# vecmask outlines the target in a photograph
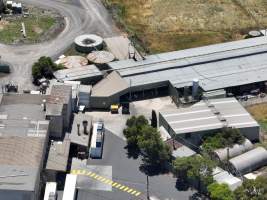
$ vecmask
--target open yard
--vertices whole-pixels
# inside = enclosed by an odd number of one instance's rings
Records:
[[[262,103],[264,104],[259,104],[251,106],[250,106],[246,108],[250,113],[259,123],[264,131],[267,133],[267,103]]]
[[[58,20],[60,17],[56,14],[52,12],[36,8],[30,7],[28,10],[29,14],[28,16],[18,15],[9,16],[9,15],[4,16],[2,21],[0,21],[0,42],[8,44],[27,43],[39,42],[44,35],[44,37],[53,28],[57,25]],[[22,29],[22,22],[24,22],[27,36],[28,37],[24,38],[21,31]]]
[[[110,9],[119,25],[128,32],[130,36],[134,36],[139,43],[150,53],[162,52],[183,49],[221,42],[235,40],[243,38],[248,31],[254,29],[262,29],[266,28],[267,22],[267,0],[134,0],[103,0],[106,6]]]

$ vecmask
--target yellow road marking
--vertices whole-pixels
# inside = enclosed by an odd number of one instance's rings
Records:
[[[115,188],[119,189],[132,195],[138,196],[142,193],[140,192],[139,192],[126,186],[120,184],[111,180],[101,176],[89,171],[83,170],[71,170],[71,174],[81,175],[85,175],[89,176],[106,184],[108,184]]]
[[[126,192],[130,193],[134,190],[132,189],[131,189]]]
[[[119,183],[114,182],[112,185],[113,187],[117,185]]]
[[[123,190],[122,189],[126,187],[124,186],[121,186],[119,189]]]
[[[100,176],[96,175],[94,176],[92,177],[96,179]]]
[[[135,190],[130,193],[133,195],[138,192],[136,191]]]
[[[107,179],[103,177],[99,180],[102,182],[103,182]]]
[[[138,196],[142,193],[139,192],[134,195],[137,196]]]

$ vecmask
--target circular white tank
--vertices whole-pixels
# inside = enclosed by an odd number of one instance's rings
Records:
[[[105,64],[113,61],[115,58],[113,54],[109,52],[105,51],[93,51],[92,53],[88,54],[87,58],[91,63],[100,64]]]
[[[76,50],[83,53],[89,53],[96,50],[101,50],[103,47],[103,38],[102,38],[99,36],[93,34],[89,34],[87,35],[81,35],[75,38],[75,42],[74,40]]]

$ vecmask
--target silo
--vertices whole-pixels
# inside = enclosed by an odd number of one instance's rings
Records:
[[[89,34],[87,35],[81,35],[75,38],[75,42],[74,40],[76,50],[83,53],[89,53],[96,50],[102,50],[103,46],[103,38],[102,38],[99,36],[93,34]]]
[[[230,166],[230,168],[233,174],[239,175],[242,174],[242,175],[253,171],[266,165],[267,163],[267,152],[265,148],[261,147],[258,147],[238,156],[233,158],[229,160]]]
[[[252,149],[253,149],[253,144],[247,139],[246,138],[243,144],[236,144],[229,148],[229,158],[233,158],[233,157],[241,155],[241,154],[246,152]],[[214,158],[219,161],[223,161],[227,160],[228,154],[228,148],[222,148],[224,149],[220,149],[214,150],[213,155]]]
[[[199,80],[198,79],[194,79],[193,81],[192,88],[192,96],[195,100],[198,96],[199,88]]]

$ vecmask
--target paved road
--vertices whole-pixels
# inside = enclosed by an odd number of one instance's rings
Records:
[[[32,4],[41,7],[58,11],[65,18],[66,24],[65,29],[53,40],[38,44],[16,46],[0,44],[0,55],[3,61],[10,63],[12,66],[11,71],[13,72],[8,76],[0,79],[0,84],[6,83],[10,80],[19,85],[20,90],[27,89],[33,89],[34,87],[31,82],[31,66],[39,57],[44,56],[57,57],[72,44],[75,37],[81,34],[88,33],[94,33],[104,37],[108,37],[120,34],[119,33],[114,24],[110,16],[100,1],[101,0],[68,0],[70,1],[62,0],[21,0],[22,3]]]
[[[146,199],[146,175],[140,172],[139,168],[141,161],[140,159],[127,158],[127,152],[124,148],[126,144],[126,142],[117,136],[107,130],[105,136],[103,159],[88,160],[88,165],[93,165],[112,166],[112,181],[119,183],[137,191],[141,193],[139,196],[132,195],[119,189],[113,187],[112,192],[106,191],[99,191],[93,190],[83,191],[79,191],[78,195],[81,200],[85,199],[104,200],[114,199],[119,200],[141,200]],[[176,179],[172,175],[167,174],[161,175],[153,176],[149,178],[150,186],[150,195],[156,197],[161,200],[188,200],[190,195],[191,195],[195,192],[190,190],[184,191],[178,191],[175,186],[176,184]]]

